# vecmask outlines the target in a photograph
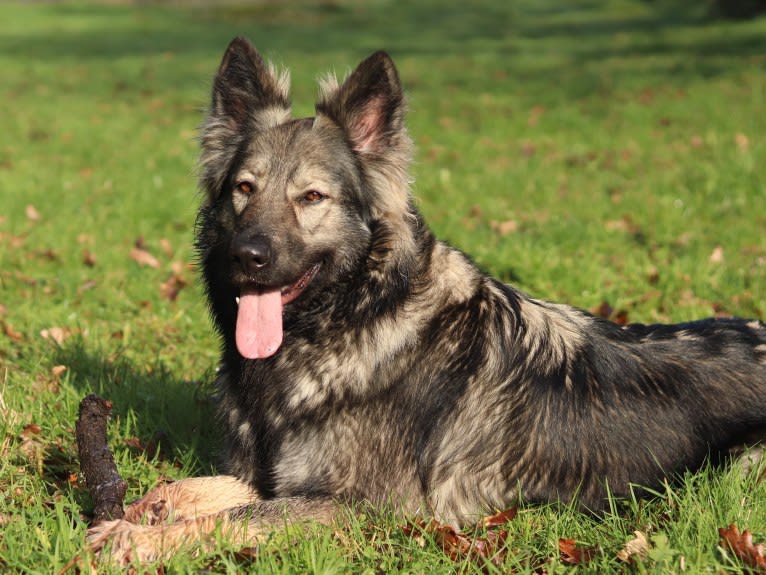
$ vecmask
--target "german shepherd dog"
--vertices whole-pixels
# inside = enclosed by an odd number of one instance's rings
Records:
[[[228,47],[215,77],[209,114],[202,127],[201,186],[205,193],[197,224],[197,246],[212,315],[222,341],[219,416],[228,442],[228,475],[185,480],[161,486],[127,509],[125,519],[100,524],[89,533],[93,549],[107,548],[118,561],[160,558],[218,528],[253,542],[288,521],[332,521],[347,501],[394,505],[400,512],[430,514],[440,521],[460,526],[487,511],[508,508],[520,499],[531,502],[574,501],[583,508],[598,511],[607,506],[609,493],[620,498],[662,485],[663,479],[694,468],[766,425],[766,326],[760,321],[713,319],[675,325],[616,325],[574,308],[535,299],[480,272],[465,254],[434,238],[412,201],[408,169],[413,149],[404,125],[405,104],[396,67],[386,52],[371,54],[341,83],[331,77],[322,80],[315,118],[291,118],[288,76],[267,64],[247,40],[237,38]]]

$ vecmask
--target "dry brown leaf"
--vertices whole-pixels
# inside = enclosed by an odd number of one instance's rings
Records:
[[[174,274],[179,275],[181,275],[186,268],[186,266],[183,261],[178,261],[178,260],[171,263],[171,270]]]
[[[518,509],[515,507],[509,509],[490,516],[484,517],[480,523],[484,528],[490,528],[500,526],[505,524],[512,520],[517,516]]]
[[[80,294],[91,289],[94,289],[98,285],[96,281],[91,279],[92,280],[87,280],[82,283],[77,289],[77,293]]]
[[[743,563],[752,569],[754,573],[762,574],[766,574],[766,558],[764,555],[764,544],[754,545],[751,532],[747,529],[740,533],[735,524],[731,524],[726,528],[719,528],[719,544],[722,548],[730,551],[736,555]]]
[[[579,547],[574,539],[566,538],[559,538],[559,549],[561,562],[567,565],[580,565],[585,564],[591,561],[595,555],[597,547]]]
[[[45,339],[53,341],[59,345],[62,345],[66,339],[67,339],[78,330],[65,327],[64,328],[56,326],[56,327],[47,328],[40,331],[40,335]]]
[[[635,537],[627,542],[623,548],[617,554],[617,558],[621,561],[628,563],[632,562],[636,558],[642,559],[646,557],[649,550],[649,544],[645,534],[637,529],[634,533]]]
[[[140,265],[147,266],[156,269],[160,267],[160,262],[151,253],[144,249],[139,247],[133,247],[129,254],[131,258]]]
[[[740,151],[745,152],[749,150],[750,146],[750,142],[748,136],[743,133],[737,133],[735,136],[735,141],[737,146]]]
[[[170,278],[161,284],[160,289],[162,296],[170,301],[175,301],[177,298],[180,292],[187,284],[186,280],[179,275],[173,274]]]
[[[502,236],[504,236],[517,231],[519,226],[517,221],[513,220],[500,221],[492,220],[489,223],[491,229],[497,232]]]
[[[521,148],[522,155],[529,158],[535,155],[537,151],[537,147],[531,142],[526,141],[522,143]]]
[[[719,245],[714,248],[709,257],[709,261],[712,263],[719,263],[723,262],[724,258],[724,253],[723,248]]]
[[[516,517],[517,508],[511,509],[486,517],[472,530],[457,531],[454,527],[432,520],[428,523],[421,519],[417,519],[401,528],[406,535],[415,539],[422,547],[426,544],[422,537],[422,533],[430,533],[434,540],[451,560],[458,562],[469,558],[481,564],[489,562],[495,565],[500,565],[505,561],[506,551],[507,529],[496,529]],[[482,537],[482,528],[486,529]]]
[[[604,299],[599,305],[595,306],[589,310],[591,314],[597,317],[605,319],[609,319],[615,311],[610,304]]]
[[[543,115],[546,109],[542,106],[537,105],[532,108],[529,112],[527,122],[528,126],[533,127],[538,124],[540,119]]]
[[[38,424],[34,423],[30,423],[25,426],[22,431],[20,435],[24,438],[29,438],[42,432],[42,428]]]
[[[40,221],[40,215],[36,208],[30,204],[26,206],[25,211],[26,217],[31,221]]]
[[[86,249],[82,253],[82,261],[85,266],[90,267],[94,267],[96,264],[96,257],[90,250]]]
[[[53,376],[57,378],[61,376],[67,369],[68,368],[64,365],[57,365],[52,367],[51,372]]]
[[[16,342],[21,342],[24,338],[23,334],[14,329],[12,325],[7,322],[3,322],[3,330],[6,336]]]
[[[163,238],[159,240],[160,247],[166,257],[171,258],[173,255],[174,251],[170,242],[167,238]]]
[[[624,310],[619,310],[615,311],[613,307],[605,300],[598,305],[590,309],[589,312],[593,315],[600,318],[607,319],[619,325],[626,325],[629,321],[628,311]]]

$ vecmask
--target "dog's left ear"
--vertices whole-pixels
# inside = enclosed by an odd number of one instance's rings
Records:
[[[403,130],[405,105],[401,85],[395,65],[387,53],[380,51],[370,56],[360,64],[340,87],[332,80],[324,82],[316,109],[318,116],[324,115],[331,119],[343,129],[353,149],[361,154],[378,154],[396,146]]]

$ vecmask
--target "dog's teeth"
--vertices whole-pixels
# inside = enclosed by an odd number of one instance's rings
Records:
[[[238,296],[236,297],[235,298],[236,304],[239,305],[240,301],[240,297]]]

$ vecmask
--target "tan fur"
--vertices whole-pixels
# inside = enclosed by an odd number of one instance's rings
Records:
[[[103,522],[88,530],[88,546],[92,552],[101,554],[108,549],[108,559],[120,565],[166,559],[182,549],[193,545],[203,552],[213,550],[218,535],[240,545],[255,545],[276,529],[282,528],[285,524],[312,521],[328,524],[332,522],[338,513],[337,505],[331,501],[307,501],[300,498],[285,498],[278,502],[259,501],[257,494],[246,484],[232,476],[222,475],[181,480],[157,487],[141,499],[128,506],[123,519]]]
[[[142,498],[127,507],[123,519],[104,522],[91,528],[88,533],[89,548],[95,552],[100,552],[108,543],[111,558],[119,563],[126,564],[135,560],[151,561],[170,556],[189,541],[206,542],[204,535],[210,535],[217,529],[228,535],[245,534],[244,527],[229,521],[227,511],[256,502],[258,498],[249,486],[232,476],[223,475],[187,479],[158,486]],[[251,540],[257,533],[250,533]]]

